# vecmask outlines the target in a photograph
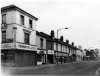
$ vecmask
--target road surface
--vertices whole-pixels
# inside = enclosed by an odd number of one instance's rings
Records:
[[[81,62],[73,63],[62,65],[51,67],[47,67],[38,69],[34,69],[22,70],[16,70],[18,71],[14,70],[13,70],[11,74],[14,75],[77,75],[75,76],[79,75],[83,75],[94,76],[95,75],[95,71],[100,67],[100,61],[84,61],[86,62]]]

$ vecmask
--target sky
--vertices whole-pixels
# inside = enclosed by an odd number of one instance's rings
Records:
[[[83,49],[87,49],[96,48],[100,49],[100,31],[100,0],[0,0],[0,7],[8,6],[9,5],[13,4],[17,6],[31,14],[39,19],[37,22],[37,30],[45,33],[50,34],[51,30],[54,30],[55,34],[55,37],[57,37],[57,29],[59,29],[63,28],[68,27],[68,29],[64,29],[59,31],[58,36],[59,34],[59,38],[63,35],[65,42],[68,38],[70,44],[71,43],[74,42],[75,46],[81,45]]]

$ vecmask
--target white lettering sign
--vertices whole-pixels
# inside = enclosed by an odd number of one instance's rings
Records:
[[[54,54],[54,51],[52,50],[48,50],[48,54]]]
[[[30,50],[37,51],[37,50],[36,46],[29,45],[18,43],[16,43],[16,48],[19,49]]]
[[[1,49],[9,49],[14,48],[14,44],[12,43],[4,43],[6,44],[1,44]]]

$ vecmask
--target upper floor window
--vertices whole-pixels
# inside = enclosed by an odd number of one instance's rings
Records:
[[[4,42],[6,38],[6,31],[2,31],[2,42]]]
[[[61,46],[61,53],[62,51],[62,44]]]
[[[20,15],[20,19],[21,25],[24,25],[24,16],[22,15]]]
[[[33,20],[29,19],[29,25],[31,29],[32,27],[32,21]]]
[[[44,39],[40,38],[40,48],[43,48],[43,40]]]
[[[2,17],[2,24],[5,24],[6,22],[6,14],[3,14]]]
[[[25,44],[29,44],[29,33],[24,33],[24,40]]]
[[[53,46],[51,42],[50,46],[50,50],[53,50]]]
[[[56,42],[56,49],[58,52],[58,44]]]

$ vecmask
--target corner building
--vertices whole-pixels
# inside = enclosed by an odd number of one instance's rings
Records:
[[[1,45],[1,61],[3,65],[14,66],[30,66],[35,65],[37,64],[37,60],[36,60],[37,58],[36,53],[37,49],[36,44],[36,21],[39,21],[37,20],[39,19],[34,16],[30,14],[25,11],[14,5],[9,5],[11,6],[8,6],[1,8],[2,21],[1,28],[1,37],[2,35],[1,42],[2,42]]]

